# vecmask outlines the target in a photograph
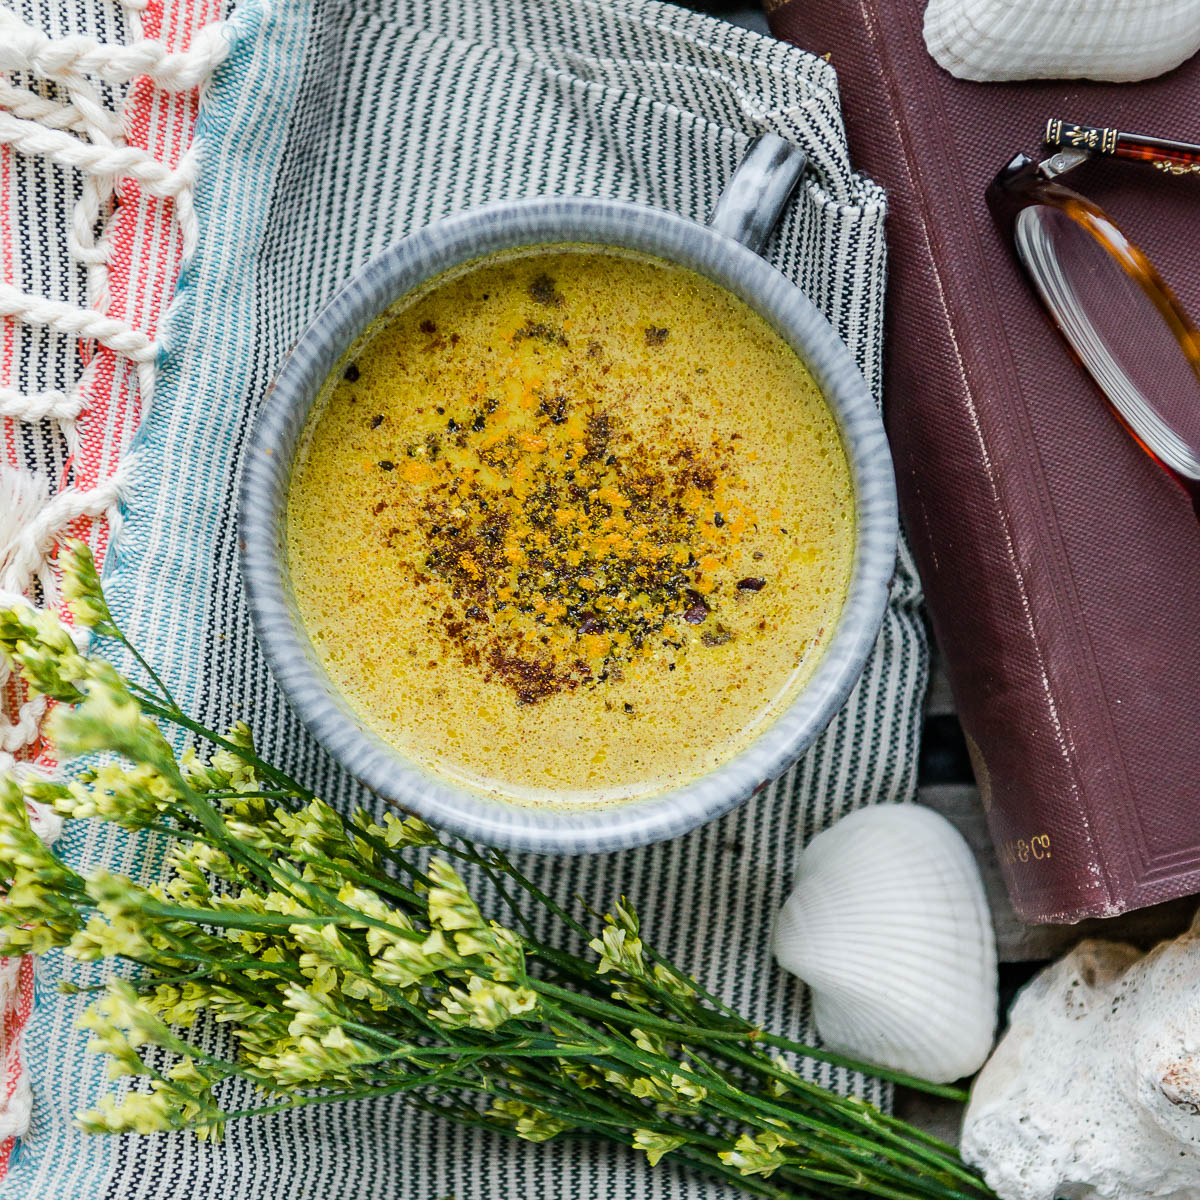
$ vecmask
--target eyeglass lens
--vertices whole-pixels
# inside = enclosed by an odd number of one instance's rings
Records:
[[[1067,211],[1045,203],[1024,208],[1018,216],[1015,234],[1018,250],[1043,298],[1075,351],[1115,407],[1150,450],[1167,466],[1189,479],[1200,480],[1200,378],[1174,332],[1150,296],[1103,241]]]

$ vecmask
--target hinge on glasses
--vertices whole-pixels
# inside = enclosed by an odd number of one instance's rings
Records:
[[[1047,121],[1043,141],[1046,147],[1056,151],[1051,157],[1038,164],[1039,173],[1046,179],[1052,179],[1077,167],[1095,154],[1110,155],[1116,153],[1120,133],[1116,128],[1103,128],[1063,122],[1060,118],[1052,118]]]
[[[1039,163],[1037,169],[1039,173],[1047,180],[1051,180],[1077,167],[1093,156],[1088,150],[1071,148],[1058,150],[1055,154]]]

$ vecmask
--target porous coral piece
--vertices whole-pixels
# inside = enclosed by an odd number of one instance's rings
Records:
[[[1089,940],[1035,977],[1020,994],[1011,1013],[1009,1030],[976,1081],[963,1127],[963,1157],[980,1169],[1003,1200],[1195,1200],[1200,1194],[1200,915],[1190,930],[1144,955],[1128,944]]]

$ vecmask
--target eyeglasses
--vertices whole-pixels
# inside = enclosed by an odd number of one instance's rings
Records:
[[[1052,118],[1045,129],[1045,145],[1055,153],[1039,162],[1018,154],[999,173],[986,192],[988,206],[1001,231],[1011,240],[1018,258],[1062,336],[1135,440],[1188,491],[1200,519],[1200,332],[1151,263],[1098,206],[1057,181],[1098,155],[1146,162],[1169,176],[1200,174],[1200,146],[1066,123]]]

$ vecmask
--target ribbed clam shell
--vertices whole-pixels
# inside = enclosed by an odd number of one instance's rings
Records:
[[[1200,4],[1195,0],[930,0],[925,16],[924,33],[928,49],[938,63],[957,77],[981,81],[1084,78],[1111,81],[1130,81],[1154,77],[1174,68],[1200,50]]]
[[[991,1048],[996,1019],[997,985],[994,937],[982,881],[970,848],[954,827],[936,812],[913,804],[859,809],[813,839],[801,856],[796,886],[777,917],[773,949],[780,964],[810,985],[816,1025],[826,1046],[861,1059],[939,1082],[957,1079],[980,1068]]]

